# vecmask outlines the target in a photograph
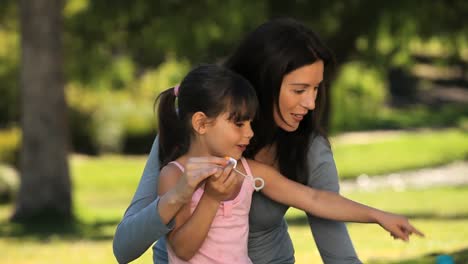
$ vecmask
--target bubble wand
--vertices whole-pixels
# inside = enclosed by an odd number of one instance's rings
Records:
[[[243,173],[236,168],[237,164],[237,160],[231,157],[225,157],[230,161],[228,162],[233,164],[233,170],[238,174],[242,176],[243,176],[251,181],[254,189],[258,192],[259,191],[264,187],[265,183],[263,179],[259,177],[254,177],[250,175],[247,175]],[[257,187],[257,182],[260,185],[258,186]]]

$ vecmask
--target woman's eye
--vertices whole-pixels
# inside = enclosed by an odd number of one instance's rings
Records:
[[[305,92],[306,91],[302,89],[300,90],[295,90],[293,91],[297,94],[301,94]]]
[[[242,122],[237,122],[234,124],[238,127],[241,127],[245,124]]]

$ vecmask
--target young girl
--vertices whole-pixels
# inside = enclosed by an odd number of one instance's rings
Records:
[[[242,158],[242,154],[253,136],[250,124],[257,110],[257,99],[254,90],[248,82],[239,75],[221,67],[213,65],[205,65],[192,70],[185,78],[179,87],[167,90],[160,95],[158,112],[160,144],[159,149],[159,157],[162,167],[158,192],[162,195],[172,189],[184,173],[193,173],[200,169],[212,168],[213,175],[202,183],[192,196],[191,202],[182,207],[176,216],[174,229],[167,235],[169,259],[169,263],[247,263],[251,263],[247,251],[248,221],[251,198],[254,188],[252,181],[248,180],[242,174],[264,178],[265,184],[262,193],[280,203],[295,207],[320,217],[337,220],[379,224],[396,238],[407,240],[411,233],[422,234],[411,225],[406,218],[358,204],[332,192],[316,190],[290,180],[278,173],[275,169],[258,162]],[[204,156],[232,157],[239,162],[236,168],[240,173],[233,171],[233,164],[225,163],[216,165],[193,162],[198,158]],[[229,191],[227,196],[216,192],[215,185],[223,185]]]

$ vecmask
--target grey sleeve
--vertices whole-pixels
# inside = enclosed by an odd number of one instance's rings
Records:
[[[157,196],[157,188],[160,167],[158,156],[158,139],[157,136],[153,144],[140,181],[131,203],[127,209],[122,220],[118,226],[113,241],[113,249],[115,257],[119,263],[127,263],[139,257],[157,240],[169,232],[173,224],[171,221],[168,226],[163,223],[160,217],[157,205],[159,200]]]
[[[345,224],[341,222],[319,218],[309,214],[307,214],[308,220],[313,236],[318,248],[324,264],[348,264],[361,263],[357,256]],[[318,136],[313,141],[309,149],[308,156],[309,167],[308,186],[319,189],[332,191],[339,193],[339,188],[338,175],[332,152],[328,143],[323,137]]]

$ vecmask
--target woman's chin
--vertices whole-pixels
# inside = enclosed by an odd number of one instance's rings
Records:
[[[287,125],[283,125],[279,127],[284,131],[289,132],[293,132],[297,130],[299,126],[291,126]]]

